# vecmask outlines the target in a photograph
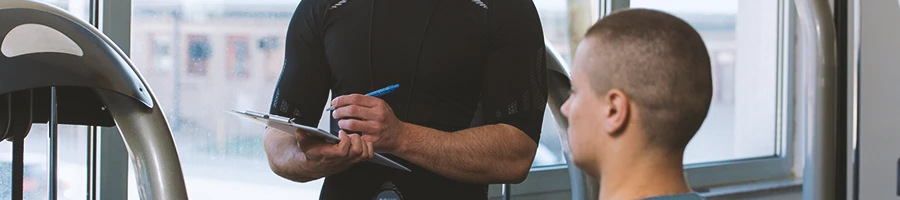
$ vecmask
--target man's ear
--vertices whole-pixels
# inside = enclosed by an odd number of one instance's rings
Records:
[[[611,89],[604,98],[608,104],[608,110],[606,114],[605,126],[606,132],[610,134],[617,135],[624,131],[630,116],[630,101],[623,91],[616,89]]]

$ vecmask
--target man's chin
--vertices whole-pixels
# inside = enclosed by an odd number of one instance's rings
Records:
[[[582,160],[584,159],[573,159],[573,163],[580,169],[591,177],[596,178],[600,175],[598,173],[597,175],[598,170],[595,165],[595,164],[585,161]]]

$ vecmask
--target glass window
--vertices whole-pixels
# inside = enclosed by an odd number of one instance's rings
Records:
[[[45,3],[56,6],[62,9],[67,11],[74,16],[83,20],[89,21],[90,11],[90,0],[36,0],[36,1]]]
[[[779,134],[776,125],[777,105],[779,101],[778,74],[780,67],[778,58],[779,48],[779,3],[775,1],[733,0],[688,0],[680,1],[658,0],[630,0],[631,8],[648,8],[666,11],[687,21],[701,34],[710,53],[714,92],[711,107],[705,122],[686,150],[685,164],[772,156],[776,154],[776,139]]]
[[[249,42],[247,37],[243,36],[230,36],[228,39],[227,56],[228,60],[227,64],[228,70],[228,77],[234,79],[245,79],[249,77],[248,61],[249,56]]]
[[[199,76],[206,76],[207,72],[207,67],[212,48],[206,36],[202,35],[191,35],[187,38],[189,39],[187,52],[189,56],[187,71],[189,74]]]
[[[533,0],[534,3],[539,13],[544,31],[545,40],[549,42],[554,50],[556,50],[559,54],[565,58],[570,57],[569,42],[568,16],[567,0]]]
[[[87,149],[87,127],[82,126],[60,125],[58,139],[58,198],[70,200],[85,199],[87,169],[86,157]],[[35,124],[25,140],[24,148],[25,148],[23,191],[24,199],[40,200],[48,198],[48,150],[48,126],[44,124]],[[12,154],[12,143],[8,141],[0,141],[0,183],[0,199],[10,199],[11,192]],[[60,8],[69,12],[74,16],[83,20],[89,21],[90,0],[37,0]]]
[[[87,155],[87,126],[60,125],[58,133],[58,198],[67,200],[86,199]],[[25,139],[24,148],[24,157],[23,198],[27,200],[34,200],[47,199],[49,186],[48,155],[48,124],[35,124]],[[11,194],[9,190],[12,176],[12,142],[3,140],[0,144],[0,175],[3,179],[0,185],[7,185],[0,193],[0,199],[9,199]]]
[[[577,29],[582,26],[590,26],[598,13],[598,6],[599,1],[595,0],[568,1],[566,0],[533,0],[534,3],[539,13],[544,31],[544,36],[550,48],[562,57],[564,61],[570,63],[575,40],[579,39],[582,33],[574,34],[577,38],[571,38],[573,29]],[[558,127],[548,107],[545,113],[540,141],[532,167],[539,167],[565,164],[565,159],[560,141]],[[584,4],[579,6],[572,6],[568,4],[573,2]]]
[[[171,71],[173,66],[174,62],[172,54],[172,44],[171,37],[166,35],[150,35],[149,38],[150,51],[151,55],[149,56],[157,59],[150,60],[146,68],[146,71],[141,71],[144,73],[167,73]]]
[[[263,126],[225,114],[222,109],[246,109],[266,112],[284,60],[284,41],[289,21],[300,0],[229,1],[133,0],[132,37],[132,59],[153,89],[170,122],[183,170],[189,197],[196,199],[314,199],[318,197],[323,179],[306,183],[297,183],[281,178],[271,172],[262,145]],[[133,174],[129,179],[129,199],[139,199]],[[320,124],[320,128],[328,130],[327,114]]]
[[[551,112],[549,106],[545,111],[543,122],[542,131],[538,148],[533,162],[532,167],[540,167],[558,165],[566,163],[559,137],[559,130],[556,122]]]

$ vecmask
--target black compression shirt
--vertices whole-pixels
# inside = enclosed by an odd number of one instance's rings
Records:
[[[401,121],[449,132],[457,131],[480,125],[504,123],[517,127],[538,143],[547,93],[544,43],[541,26],[535,6],[528,0],[303,0],[295,12],[288,31],[284,69],[275,91],[271,113],[295,118],[298,123],[315,126],[322,115],[329,91],[335,96],[350,94],[364,94],[392,84],[400,84],[400,89],[383,97]],[[395,156],[385,155],[409,167],[413,172],[405,172],[366,162],[358,164],[343,172],[327,177],[321,192],[321,199],[372,199],[383,182],[392,181],[406,199],[487,199],[487,185],[464,183],[448,179]],[[332,134],[339,130],[336,120],[332,119]]]

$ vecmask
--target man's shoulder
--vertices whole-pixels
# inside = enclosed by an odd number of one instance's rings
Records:
[[[696,193],[689,193],[687,194],[670,195],[666,196],[660,196],[648,198],[644,199],[646,200],[704,200],[704,198],[698,194]]]

